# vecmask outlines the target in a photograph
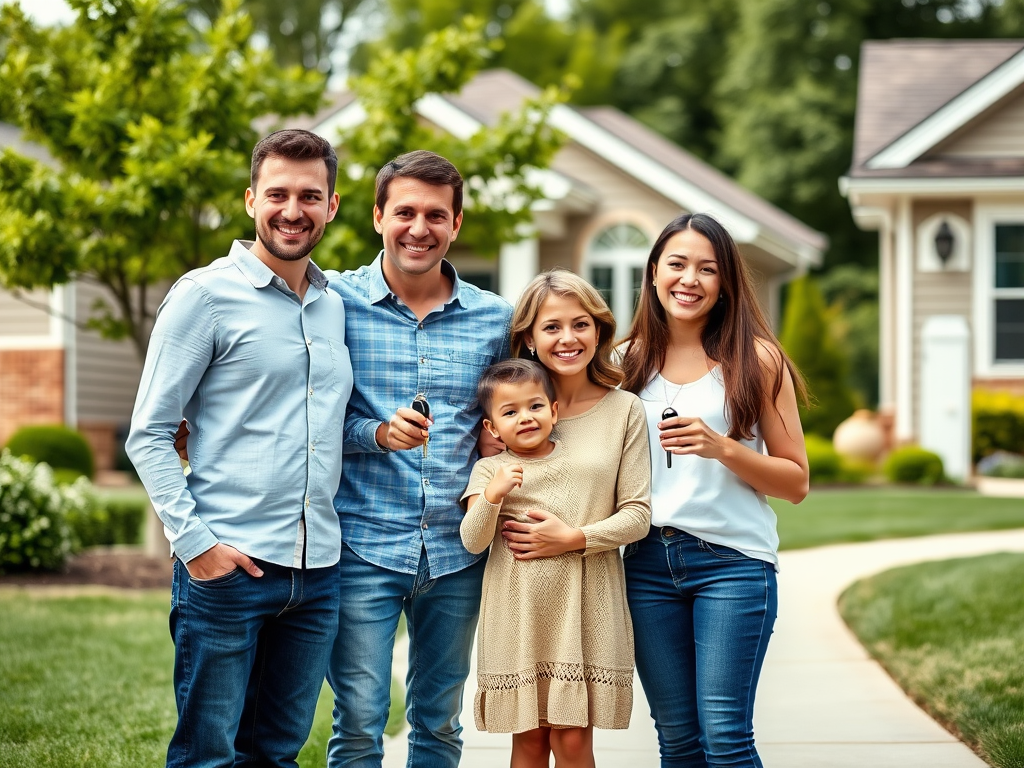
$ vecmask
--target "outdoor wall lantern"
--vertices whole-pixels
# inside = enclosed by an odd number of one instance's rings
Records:
[[[936,252],[944,266],[946,265],[953,252],[955,241],[954,235],[947,221],[943,220],[935,236],[935,246]]]

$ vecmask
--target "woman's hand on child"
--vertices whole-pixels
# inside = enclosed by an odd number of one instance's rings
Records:
[[[502,535],[517,560],[525,560],[556,556],[572,551],[582,550],[586,548],[586,537],[580,529],[571,527],[554,514],[540,510],[531,510],[528,515],[538,522],[527,523],[508,520],[503,525]]]
[[[659,424],[661,447],[665,450],[678,455],[696,455],[704,458],[721,460],[726,452],[728,439],[708,427],[700,418],[694,417],[679,416],[662,420]]]
[[[502,502],[507,494],[522,485],[523,479],[523,467],[519,465],[503,465],[495,474],[486,487],[484,493],[486,500],[492,504],[498,504]]]

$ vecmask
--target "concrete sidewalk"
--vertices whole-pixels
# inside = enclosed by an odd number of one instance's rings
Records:
[[[764,764],[773,768],[984,768],[984,762],[921,711],[865,652],[837,614],[836,599],[851,582],[899,565],[1006,551],[1024,551],[1024,530],[947,535],[833,546],[781,553],[779,617],[761,678],[755,714],[756,742]],[[594,731],[598,768],[657,768],[659,764],[656,736],[641,687],[636,681],[632,725],[627,731]],[[467,681],[463,768],[487,768],[509,764],[510,736],[478,733],[473,725],[472,708],[476,673]],[[384,768],[404,768],[407,755],[406,734],[402,734],[385,742]],[[396,648],[396,675],[404,675],[406,647]]]

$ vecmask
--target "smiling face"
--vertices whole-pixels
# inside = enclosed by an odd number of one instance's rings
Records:
[[[457,236],[462,220],[461,212],[456,216],[453,212],[453,189],[448,186],[437,186],[409,177],[397,177],[390,182],[384,209],[374,206],[374,224],[376,231],[382,235],[385,253],[384,274],[389,279],[427,274],[438,266]]]
[[[721,286],[718,263],[711,242],[703,235],[691,229],[676,232],[666,243],[653,269],[653,279],[658,299],[664,309],[669,322],[697,323],[702,326],[707,322],[708,315],[719,299]]]
[[[483,425],[493,436],[501,438],[507,447],[519,456],[532,457],[546,456],[552,449],[553,445],[549,440],[553,427],[557,421],[557,404],[550,401],[542,384],[535,381],[526,381],[515,384],[500,384],[495,387],[488,410],[490,416],[484,419]]]
[[[551,293],[542,303],[530,330],[525,336],[526,345],[535,351],[539,362],[554,376],[569,378],[581,374],[586,376],[587,368],[595,356],[598,342],[597,326],[593,318],[576,298]]]
[[[295,261],[306,258],[323,236],[326,224],[334,218],[337,212],[339,196],[329,194],[326,164],[321,160],[293,160],[271,155],[262,163],[256,187],[245,190],[246,210],[255,221],[256,239],[252,252],[271,267],[274,260]]]

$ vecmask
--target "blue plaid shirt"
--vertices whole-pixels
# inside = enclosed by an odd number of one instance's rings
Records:
[[[508,356],[511,308],[504,299],[459,280],[451,264],[443,260],[442,269],[454,284],[451,298],[420,321],[408,307],[392,293],[384,279],[380,256],[371,264],[337,278],[329,272],[329,287],[343,295],[346,314],[346,342],[351,354],[354,383],[345,421],[344,440],[345,462],[335,506],[341,520],[342,538],[362,559],[400,573],[415,574],[424,548],[432,579],[464,569],[480,558],[464,549],[458,530],[463,516],[459,503],[477,456],[476,445],[482,415],[476,397],[477,382],[485,367]],[[375,430],[401,407],[408,407],[417,393],[426,395],[433,420],[426,458],[421,448],[392,452],[382,450],[375,441]]]

